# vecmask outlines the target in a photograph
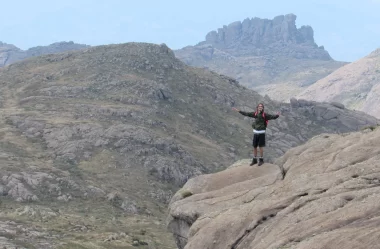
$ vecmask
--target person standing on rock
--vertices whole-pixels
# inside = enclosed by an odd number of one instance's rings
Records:
[[[253,152],[254,156],[250,165],[251,166],[257,163],[259,167],[260,166],[264,163],[263,154],[263,147],[265,147],[265,134],[267,125],[269,120],[277,119],[278,118],[280,114],[279,112],[275,115],[268,114],[264,112],[264,105],[261,103],[257,105],[256,112],[247,112],[241,111],[235,108],[231,108],[235,111],[236,111],[245,116],[251,117],[255,119],[255,121],[252,125],[254,135],[253,138],[253,148],[254,146]],[[257,148],[258,146],[260,150],[260,154],[259,161],[258,163],[257,156]]]

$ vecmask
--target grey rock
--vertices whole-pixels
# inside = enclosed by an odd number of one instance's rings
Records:
[[[141,211],[136,202],[128,197],[123,197],[120,193],[116,192],[111,192],[113,193],[109,193],[106,197],[109,202],[116,207],[117,207],[129,214],[139,214],[140,212]]]
[[[313,108],[314,114],[318,117],[322,117],[323,115],[327,110],[327,106],[323,105],[315,105]]]
[[[97,187],[89,185],[88,188],[88,194],[89,192],[90,196],[95,197],[102,197],[106,195],[106,192],[103,190]]]
[[[341,109],[345,109],[345,108],[344,104],[337,102],[331,102],[332,105],[336,107]]]
[[[338,117],[339,113],[336,111],[332,109],[327,109],[327,111],[323,114],[322,118],[329,120],[334,118]]]
[[[199,166],[197,167],[193,167],[186,165],[180,161],[176,161],[160,157],[156,156],[147,157],[145,161],[144,165],[148,170],[150,175],[151,175],[163,182],[172,183],[178,186],[182,185],[190,178],[197,175],[201,174],[206,170]]]
[[[33,193],[31,189],[36,189],[39,184],[43,181],[45,177],[49,177],[49,175],[42,173],[37,173],[33,175],[24,173],[20,174],[13,174],[6,176],[2,176],[2,180],[8,190],[7,195],[13,198],[17,201],[37,201],[39,198]]]
[[[45,128],[44,124],[26,119],[21,119],[17,116],[12,118],[12,122],[21,130],[26,131],[33,129],[38,130],[41,135],[40,137],[46,141],[47,147],[53,151],[57,160],[64,163],[77,164],[80,159],[86,157],[85,153],[97,147],[112,145],[121,152],[134,151],[134,155],[138,156],[142,161],[150,173],[155,176],[158,180],[166,182],[171,182],[177,185],[183,184],[188,178],[204,172],[204,166],[197,162],[195,158],[173,141],[169,139],[156,138],[145,128],[132,125],[126,125],[122,124],[114,125],[104,128],[97,124],[82,124],[57,128]],[[162,153],[173,158],[166,158],[160,155]]]
[[[305,100],[306,99],[298,99],[298,103],[300,107],[312,106],[313,104],[313,102]]]
[[[218,49],[227,50],[235,55],[247,54],[258,55],[264,55],[276,53],[297,58],[305,58],[309,59],[314,58],[325,60],[331,60],[330,54],[321,47],[318,47],[314,41],[314,33],[312,27],[308,26],[302,26],[298,30],[295,23],[297,15],[291,14],[277,16],[273,20],[256,18],[246,19],[242,22],[238,21],[218,29],[217,31],[212,31],[207,34],[205,41],[198,44],[197,46],[211,45]]]
[[[133,214],[138,214],[139,212],[139,208],[136,203],[136,202],[128,198],[124,198],[123,202],[121,204],[120,208],[126,212],[126,213]]]
[[[60,177],[56,175],[35,171],[37,172],[25,172],[4,174],[1,178],[2,186],[4,186],[2,195],[6,195],[19,202],[36,201],[56,198],[61,201],[68,201],[72,199],[74,195],[83,196],[89,192],[91,197],[102,196],[101,190],[94,187],[81,186],[69,177]]]
[[[68,202],[72,199],[71,195],[60,195],[62,196],[58,196],[57,199],[59,201]]]
[[[168,204],[170,200],[174,194],[172,190],[165,190],[157,188],[155,189],[149,193],[149,196],[154,199],[160,202],[161,203]]]
[[[27,216],[35,218],[39,218],[43,220],[49,220],[58,216],[60,215],[49,208],[45,207],[33,206],[30,206],[28,205],[24,207],[17,210],[16,210],[20,216]]]
[[[292,108],[296,108],[299,107],[299,104],[297,100],[298,99],[292,98],[291,97],[290,102]]]
[[[108,201],[114,204],[120,203],[122,199],[119,195],[119,193],[115,192],[111,192],[113,193],[109,193],[106,197]]]
[[[7,189],[4,185],[0,185],[0,196],[4,196],[8,194],[8,190]]]

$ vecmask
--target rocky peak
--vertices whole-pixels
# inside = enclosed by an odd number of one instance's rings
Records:
[[[3,43],[5,42],[0,42],[0,68],[5,66],[25,59],[31,57],[38,56],[46,54],[50,54],[57,53],[74,50],[79,50],[90,46],[82,44],[77,44],[72,41],[69,42],[59,42],[51,44],[47,46],[41,46],[33,47],[27,50],[23,50],[11,44]]]
[[[58,42],[51,44],[47,46],[41,46],[33,47],[27,50],[26,53],[30,56],[38,56],[43,54],[56,53],[73,50],[77,50],[89,47],[88,45],[81,44],[77,44],[72,41],[66,42],[62,41],[64,42]]]
[[[0,52],[2,52],[2,51],[11,49],[20,50],[20,49],[15,46],[11,44],[3,43],[5,42],[0,41]]]
[[[314,40],[314,32],[311,26],[303,26],[297,29],[295,21],[297,17],[293,14],[276,16],[273,20],[265,19],[261,19],[256,17],[251,19],[247,18],[242,22],[238,21],[224,26],[216,31],[212,31],[207,34],[205,40],[198,45],[210,44],[219,49],[227,51],[235,55],[250,54],[254,55],[279,54],[289,55],[296,58],[315,58],[327,60],[331,59],[330,55],[324,50],[323,46],[318,47]]]

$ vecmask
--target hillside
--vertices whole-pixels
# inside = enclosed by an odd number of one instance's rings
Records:
[[[237,79],[241,84],[273,99],[281,101],[288,101],[307,87],[347,63],[334,61],[323,46],[319,46],[314,42],[314,30],[309,26],[296,27],[296,14],[278,15],[273,20],[256,18],[246,19],[242,22],[238,21],[208,33],[205,40],[194,46],[190,46],[175,51],[176,56],[187,64],[198,67],[205,67],[214,71]]]
[[[281,111],[284,116],[270,123],[266,159],[271,162],[290,148],[307,141],[310,137],[324,132],[339,133],[357,130],[364,126],[373,125],[380,121],[365,114],[348,110],[338,105],[292,100],[292,104],[279,104],[239,85],[235,80],[203,69],[189,67],[177,59],[167,46],[137,43],[92,47],[80,51],[46,55],[18,62],[0,69],[0,178],[1,204],[0,221],[1,243],[26,248],[134,248],[133,243],[144,249],[176,248],[172,236],[165,229],[166,208],[171,197],[188,179],[198,175],[222,170],[235,161],[250,156],[252,132],[249,120],[231,110],[232,105],[247,111],[259,102],[265,102],[267,112]]]
[[[59,53],[67,51],[83,49],[90,46],[81,44],[77,44],[73,42],[59,42],[51,44],[47,46],[41,46],[33,47],[27,50],[22,50],[15,46],[11,44],[4,43],[0,41],[0,68],[13,63],[32,57],[38,56],[46,54]]]
[[[351,109],[360,110],[377,117],[380,118],[380,49],[378,49],[369,55],[359,60],[344,66],[336,71],[307,88],[297,96],[301,98],[318,101],[333,101],[342,103]]]
[[[174,234],[179,249],[197,249],[201,248],[218,249],[313,249],[339,248],[356,249],[380,248],[379,235],[380,209],[380,127],[373,131],[369,129],[362,132],[341,135],[325,134],[313,138],[304,145],[291,149],[274,164],[265,164],[260,167],[249,167],[249,160],[242,160],[222,172],[199,176],[188,181],[185,185],[174,197],[170,206],[169,228]]]

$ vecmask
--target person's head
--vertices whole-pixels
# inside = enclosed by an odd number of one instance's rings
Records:
[[[263,112],[264,110],[264,104],[260,103],[257,105],[257,111],[259,112]]]

